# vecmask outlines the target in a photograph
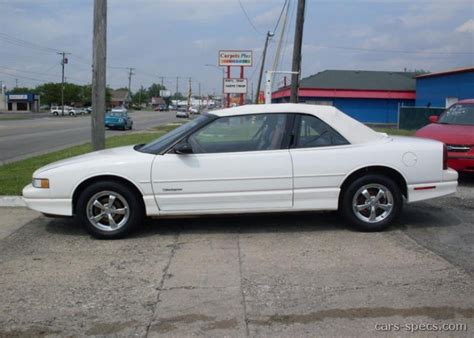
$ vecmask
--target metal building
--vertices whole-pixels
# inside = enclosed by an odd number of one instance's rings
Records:
[[[301,80],[299,95],[301,102],[312,104],[320,104],[333,105],[350,116],[364,123],[379,124],[397,124],[398,106],[413,106],[415,102],[415,73],[409,72],[371,71],[337,70],[326,70]],[[290,87],[283,87],[272,93],[272,101],[276,103],[283,102],[289,102],[290,92]]]
[[[459,100],[466,99],[470,99],[474,98],[474,66],[469,67],[460,68],[439,72],[420,75],[416,77],[416,106],[427,107],[447,107]]]

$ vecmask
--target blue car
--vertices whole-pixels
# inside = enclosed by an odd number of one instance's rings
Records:
[[[124,130],[129,129],[130,131],[133,127],[133,120],[128,116],[128,112],[126,110],[122,109],[113,109],[112,111],[106,114],[105,119],[105,127],[111,129],[120,129]]]

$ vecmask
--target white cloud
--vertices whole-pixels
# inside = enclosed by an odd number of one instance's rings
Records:
[[[474,33],[474,19],[470,19],[462,24],[463,25],[458,26],[456,29],[457,32],[466,33]]]

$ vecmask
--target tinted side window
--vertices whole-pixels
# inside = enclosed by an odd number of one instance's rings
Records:
[[[296,145],[297,148],[320,147],[326,146],[343,145],[348,144],[348,141],[328,125],[324,122],[314,116],[308,115],[301,115],[300,120],[300,125]]]
[[[228,117],[223,117],[216,120],[190,136],[189,141],[193,148],[193,153],[243,152],[241,151],[256,151],[280,149],[286,128],[287,118],[286,114],[257,114]]]

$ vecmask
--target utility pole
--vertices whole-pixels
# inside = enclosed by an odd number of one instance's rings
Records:
[[[272,32],[268,31],[267,34],[264,47],[261,65],[259,76],[257,84],[256,100],[255,103],[258,104],[259,95],[264,68],[266,56],[267,49],[269,41],[274,35],[274,32]]]
[[[93,150],[105,149],[105,131],[104,118],[106,107],[106,56],[107,4],[107,0],[94,0],[93,40],[93,48],[92,87],[92,144]]]
[[[164,76],[162,76],[158,77],[161,79],[161,86],[163,90],[164,88]]]
[[[139,106],[141,109],[141,98],[143,89],[143,85],[140,86],[139,99]]]
[[[251,102],[254,102],[254,86],[252,81],[251,83],[251,92],[250,90],[251,94]]]
[[[301,52],[302,46],[303,32],[305,9],[305,0],[298,0],[297,14],[295,31],[294,44],[293,54],[292,69],[293,72],[298,72],[292,74],[290,103],[298,103],[299,87],[299,81],[301,73]]]
[[[61,95],[62,114],[63,116],[64,114],[64,94],[65,76],[65,64],[69,63],[68,62],[68,60],[65,56],[70,54],[71,53],[62,52],[58,52],[57,54],[62,56],[61,64],[62,66],[62,76]]]
[[[15,88],[18,88],[18,80],[19,79],[15,78]]]
[[[133,71],[136,69],[130,67],[126,69],[129,69],[128,82],[128,108],[130,107],[131,97],[131,81],[132,75],[134,75]]]
[[[176,108],[177,110],[178,104],[178,99],[179,83],[179,78],[177,75],[176,80],[176,87],[175,94]]]
[[[188,112],[189,110],[189,109],[191,105],[192,88],[192,80],[190,76],[189,81],[188,98]]]

